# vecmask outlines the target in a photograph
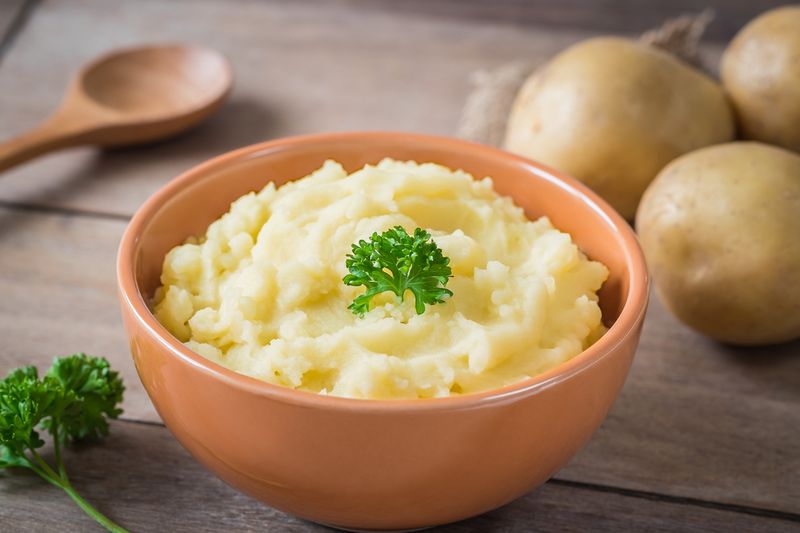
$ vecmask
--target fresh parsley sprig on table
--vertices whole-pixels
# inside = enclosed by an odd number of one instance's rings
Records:
[[[413,235],[409,235],[403,227],[397,226],[379,234],[374,232],[369,241],[361,240],[352,246],[352,253],[347,255],[346,266],[350,273],[342,279],[345,284],[351,286],[366,286],[366,292],[356,297],[348,308],[355,314],[362,317],[368,310],[372,298],[380,293],[388,291],[394,292],[402,303],[407,291],[411,291],[415,298],[415,309],[417,314],[423,314],[426,305],[441,303],[454,293],[445,287],[452,274],[448,258],[431,238],[428,232],[420,228],[415,229]]]
[[[116,419],[122,411],[118,406],[122,402],[124,387],[118,373],[110,369],[107,359],[80,354],[56,359],[46,375],[40,378],[35,367],[29,366],[16,369],[0,382],[0,468],[19,467],[29,468],[47,481],[65,491],[85,512],[110,531],[121,533],[126,531],[99,512],[77,493],[70,483],[62,457],[62,448],[69,443],[86,439],[97,439],[109,433],[108,418]],[[43,430],[52,435],[55,466],[48,464],[36,450],[45,444],[39,432]]]

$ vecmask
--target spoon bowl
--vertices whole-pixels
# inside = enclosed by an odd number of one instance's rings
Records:
[[[233,76],[229,62],[219,52],[203,47],[176,44],[123,49],[104,55],[83,67],[73,79],[59,108],[38,128],[0,145],[0,171],[56,149],[83,144],[114,146],[154,142],[189,129],[218,109],[231,89]]]
[[[230,66],[222,55],[211,49],[179,45],[148,47],[124,50],[102,57],[86,66],[76,79],[81,83],[78,89],[89,102],[108,113],[108,120],[127,130],[116,135],[131,140],[117,139],[121,142],[146,142],[174,134],[193,125],[216,110],[230,89],[232,77]],[[158,124],[160,128],[141,128],[151,124]]]

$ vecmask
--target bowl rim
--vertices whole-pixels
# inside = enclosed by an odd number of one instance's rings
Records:
[[[471,409],[510,401],[533,394],[566,380],[599,362],[634,334],[642,321],[647,307],[650,283],[643,254],[633,229],[608,203],[580,182],[544,165],[500,149],[450,137],[404,132],[380,131],[350,131],[290,136],[254,144],[224,153],[191,168],[165,184],[142,204],[131,219],[120,241],[117,258],[117,287],[121,305],[147,334],[157,341],[170,355],[202,372],[244,391],[294,405],[356,412],[443,410]],[[151,311],[137,284],[133,267],[142,232],[156,213],[176,194],[197,181],[213,176],[214,172],[232,163],[259,157],[294,146],[333,141],[368,142],[377,138],[382,140],[434,145],[444,150],[480,152],[482,157],[504,159],[524,167],[532,173],[581,198],[586,206],[615,231],[625,254],[629,281],[629,292],[618,318],[605,334],[591,346],[569,360],[540,374],[503,387],[451,397],[415,399],[361,399],[318,394],[274,384],[236,372],[210,360],[189,349],[162,326]]]

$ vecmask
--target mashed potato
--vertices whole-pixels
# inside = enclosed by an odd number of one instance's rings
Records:
[[[429,163],[401,162],[388,159],[348,175],[338,163],[329,161],[311,175],[278,188],[271,183],[258,193],[250,193],[233,202],[229,212],[210,225],[205,236],[173,248],[164,259],[162,281],[153,301],[156,316],[165,327],[192,350],[237,372],[286,387],[346,397],[387,399],[440,397],[497,388],[540,373],[576,356],[604,332],[596,292],[607,277],[607,267],[586,258],[572,242],[570,236],[555,229],[546,217],[531,222],[510,199],[494,192],[491,179],[474,180],[469,174]],[[451,262],[453,276],[446,286],[455,294],[444,303],[429,306],[417,316],[411,294],[401,304],[392,292],[374,297],[371,311],[359,319],[347,307],[365,288],[345,286],[345,258],[354,242],[399,225],[411,233],[417,226],[427,230]]]

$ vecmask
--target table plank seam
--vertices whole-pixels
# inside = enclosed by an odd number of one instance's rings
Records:
[[[0,199],[0,208],[15,211],[46,214],[48,215],[69,217],[90,219],[113,220],[125,222],[130,222],[131,216],[117,213],[79,209],[30,203],[14,202]]]
[[[552,0],[527,3],[517,0],[497,0],[490,2],[479,0],[463,0],[431,2],[424,0],[408,0],[404,2],[365,0],[339,0],[343,4],[354,9],[390,10],[400,15],[412,15],[445,18],[457,17],[466,22],[481,20],[509,26],[534,30],[556,27],[560,30],[586,30],[602,34],[637,35],[656,27],[665,20],[687,14],[698,13],[703,7],[687,2],[666,2],[650,9],[646,14],[630,9],[626,12],[605,15],[597,10],[587,9],[591,2]],[[727,6],[721,1],[706,1],[705,6],[729,16],[720,18],[707,29],[704,35],[704,42],[719,44],[729,41],[740,27],[755,15],[745,8],[746,2]],[[778,2],[763,1],[762,11],[777,6]]]
[[[0,64],[2,64],[2,60],[12,47],[16,38],[24,28],[27,22],[40,2],[40,0],[25,0],[18,9],[13,19],[0,39]]]
[[[166,426],[163,422],[159,421],[150,420],[136,419],[124,417],[118,417],[117,421],[130,424],[150,426],[164,428],[166,429]]]
[[[547,482],[561,486],[611,493],[619,495],[682,505],[687,505],[744,514],[793,522],[800,523],[800,514],[748,506],[719,502],[697,498],[670,495],[661,493],[625,488],[608,485],[568,480],[557,478],[552,478]]]
[[[658,502],[690,506],[749,515],[764,518],[769,518],[791,522],[800,523],[800,514],[741,505],[718,502],[696,498],[670,495],[661,493],[631,489],[609,485],[569,480],[555,477],[545,482],[553,485],[597,492],[606,493]],[[122,416],[117,422],[136,425],[142,425],[167,429],[163,422],[127,418]]]

